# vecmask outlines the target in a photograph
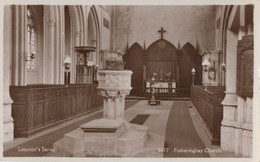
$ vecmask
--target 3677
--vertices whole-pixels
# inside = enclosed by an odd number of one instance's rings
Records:
[[[169,151],[169,148],[158,148],[158,152],[163,153],[164,153]]]

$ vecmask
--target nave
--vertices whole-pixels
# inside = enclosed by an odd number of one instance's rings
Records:
[[[149,133],[144,150],[136,154],[136,157],[212,157],[236,157],[236,155],[222,151],[218,145],[211,145],[209,137],[201,119],[194,105],[189,101],[161,101],[161,104],[156,106],[151,106],[147,105],[147,100],[127,100],[125,104],[125,119],[131,123],[147,126],[149,129]],[[81,116],[34,135],[28,138],[17,138],[12,142],[4,144],[4,157],[38,157],[40,156],[47,157],[61,156],[58,151],[53,149],[53,143],[63,137],[67,133],[79,128],[79,126],[92,120],[97,119],[102,117],[102,107],[100,107],[95,111],[85,116]]]
[[[64,149],[71,150],[72,155],[78,156],[77,148],[81,148],[81,154],[93,151],[108,150],[114,150],[113,155],[117,156],[135,152],[135,150],[143,150],[144,146],[149,147],[137,156],[148,156],[152,149],[157,156],[159,148],[160,156],[170,157],[179,156],[213,156],[206,154],[190,154],[182,152],[192,152],[191,146],[199,150],[209,146],[203,140],[209,135],[210,143],[217,145],[223,150],[233,153],[239,157],[252,157],[257,139],[255,127],[258,119],[256,113],[260,101],[258,93],[259,89],[259,79],[256,75],[259,68],[256,44],[254,16],[256,4],[244,3],[233,5],[171,5],[167,6],[133,5],[36,5],[32,4],[20,5],[5,5],[3,13],[3,67],[4,74],[3,87],[3,136],[4,150],[13,149],[12,154],[16,153],[21,155],[36,153],[38,149],[38,141],[51,148],[42,150],[39,156],[45,156],[59,140],[71,140]],[[147,101],[141,101],[130,107],[125,116],[129,122],[141,124],[135,127],[143,128],[142,136],[136,134],[129,139],[138,139],[142,138],[142,142],[134,143],[140,148],[132,147],[132,142],[122,145],[123,138],[115,138],[117,143],[97,135],[86,136],[77,128],[85,123],[91,123],[83,130],[102,133],[108,130],[116,137],[122,137],[120,133],[126,133],[129,123],[120,119],[124,113],[124,99],[129,97],[137,99],[152,99],[153,94],[156,101],[171,100],[167,106],[162,102],[159,107],[145,107]],[[188,103],[175,103],[184,97],[193,103],[202,119],[195,122]],[[103,103],[104,109],[103,118],[93,116],[93,111],[97,110]],[[14,148],[20,144],[26,145],[27,140],[34,147],[30,149]],[[205,136],[201,136],[202,127],[197,128],[195,123],[205,123],[206,131]],[[75,129],[77,134],[69,139],[64,137]],[[52,127],[66,121],[68,127]],[[164,117],[160,116],[165,105],[167,110]],[[107,117],[114,120],[112,126],[106,121]],[[160,143],[154,146],[150,140]],[[137,109],[128,117],[128,112]],[[148,126],[150,134],[147,141]],[[38,138],[32,143],[33,136]],[[104,149],[104,142],[109,149]],[[75,148],[70,147],[74,141]],[[134,131],[140,131],[129,126]],[[45,134],[39,133],[45,129]],[[63,147],[62,141],[58,147]],[[149,145],[145,146],[146,140]],[[9,156],[7,151],[4,155]],[[184,15],[180,17],[175,15]]]

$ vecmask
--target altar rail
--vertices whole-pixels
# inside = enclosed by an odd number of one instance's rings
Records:
[[[67,87],[63,85],[39,85],[17,86],[10,86],[10,95],[13,100],[12,109],[12,116],[14,119],[14,137],[27,137],[39,131],[74,117],[88,113],[96,109],[101,106],[103,102],[102,97],[98,95],[97,85],[86,85],[74,84]]]
[[[176,97],[189,97],[190,92],[190,88],[155,88],[155,97],[158,99],[170,99]],[[130,93],[130,96],[144,97],[148,98],[147,99],[151,97],[151,90],[150,88],[142,87],[136,87],[132,89]]]
[[[223,107],[221,103],[224,98],[225,94],[224,95],[225,87],[221,86],[209,86],[207,87],[208,91],[205,91],[205,87],[203,86],[191,86],[191,94],[190,98],[192,102],[195,106],[204,122],[208,130],[211,140],[211,144],[215,145],[219,145],[220,143],[220,132],[221,122],[223,118]]]

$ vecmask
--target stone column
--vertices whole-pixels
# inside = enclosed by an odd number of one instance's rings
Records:
[[[55,6],[55,10],[57,14],[55,14],[55,21],[56,19],[55,28],[55,41],[54,39],[56,45],[54,55],[54,72],[53,70],[54,78],[54,84],[63,84],[64,77],[64,73],[63,60],[65,57],[66,52],[65,49],[65,24],[64,17],[65,19],[64,12],[64,6],[62,5],[60,6]]]
[[[28,44],[27,39],[27,12],[26,5],[16,5],[14,6],[13,7],[13,17],[8,20],[7,20],[9,25],[9,21],[13,20],[13,32],[12,39],[14,39],[11,44],[13,44],[12,51],[12,85],[26,85],[27,83],[27,64],[26,60],[27,54],[27,48]]]
[[[230,39],[227,41],[226,70],[226,86],[225,97],[223,101],[222,100],[223,110],[223,119],[221,123],[221,149],[224,151],[234,152],[234,144],[235,140],[234,138],[236,118],[237,108],[236,84],[237,64],[237,52],[236,48],[237,42],[237,38],[236,33],[234,33],[228,30],[227,33],[227,37]]]
[[[50,84],[54,84],[54,65],[55,49],[55,35],[54,37],[55,32],[55,28],[56,20],[53,18],[49,19],[48,18],[47,24],[48,22],[48,31],[49,29],[48,36],[49,40],[46,46],[49,48],[47,48],[48,50],[48,54],[47,54],[48,56],[46,62],[47,60],[47,66],[46,66],[48,70],[47,74],[48,78],[48,83]]]
[[[55,84],[55,77],[57,77],[55,73],[56,68],[55,65],[55,59],[56,55],[58,55],[56,50],[59,46],[56,44],[58,43],[57,41],[60,37],[59,35],[55,36],[57,33],[58,35],[56,28],[57,30],[57,19],[55,6],[44,6],[44,38],[43,38],[45,43],[44,44],[44,57],[43,62],[44,68],[44,84]],[[60,62],[62,60],[61,58]],[[61,68],[63,67],[58,67]]]
[[[3,56],[4,54],[3,61],[3,69],[4,73],[3,86],[3,141],[4,143],[8,142],[13,141],[14,135],[13,133],[14,129],[13,119],[11,115],[11,105],[13,102],[11,98],[10,99],[9,87],[11,83],[11,78],[12,70],[11,72],[12,66],[12,37],[12,33],[13,25],[11,19],[12,21],[12,6],[5,6],[4,9],[4,31],[3,36],[5,39],[3,46],[4,51]]]
[[[125,101],[125,96],[129,94],[131,89],[132,89],[131,84],[131,77],[132,71],[125,70],[121,71],[111,70],[99,70],[98,72],[98,76],[97,80],[99,81],[98,89],[100,94],[103,96],[104,100],[103,99],[104,104],[104,108],[103,115],[104,118],[114,119],[122,117],[122,119],[124,115]]]

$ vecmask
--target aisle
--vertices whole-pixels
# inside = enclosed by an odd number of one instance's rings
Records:
[[[169,116],[166,129],[165,136],[164,157],[209,157],[209,153],[205,153],[204,149],[206,148],[202,141],[197,133],[188,110],[188,103],[186,102],[177,102],[177,101],[173,103]]]
[[[188,101],[161,101],[161,105],[149,106],[146,100],[142,100],[140,101],[126,101],[125,119],[131,123],[139,124],[149,128],[149,135],[144,150],[136,155],[138,157],[168,157],[166,158],[175,157],[207,157],[211,156],[203,150],[206,148],[218,149],[218,146],[213,146],[204,142],[209,140],[202,124],[199,120],[194,108],[188,108]],[[52,132],[44,134],[34,138],[28,138],[28,140],[4,152],[4,157],[31,157],[52,156],[47,149],[46,152],[40,151],[29,151],[21,150],[21,148],[52,148],[53,143],[59,139],[63,138],[64,134],[76,129],[81,125],[91,120],[101,118],[103,113],[101,112],[89,117],[83,118],[70,124],[68,124],[64,127],[56,128]],[[232,157],[228,154],[222,153],[214,154],[213,157]],[[194,115],[190,115],[192,111]]]

